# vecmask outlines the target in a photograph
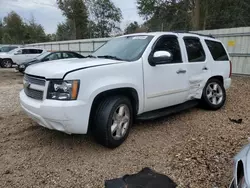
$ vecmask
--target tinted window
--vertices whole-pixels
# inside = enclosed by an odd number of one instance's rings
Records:
[[[228,61],[229,59],[225,50],[222,44],[219,42],[207,40],[205,40],[206,43],[212,55],[214,60],[217,61]]]
[[[200,40],[197,38],[184,38],[184,41],[185,43],[188,56],[188,61],[191,62],[201,62],[205,61],[205,53],[201,43],[200,44]]]
[[[15,46],[6,46],[8,47],[5,46],[1,48],[0,47],[0,52],[8,52],[12,50],[18,48]]]
[[[64,53],[66,52],[62,53],[63,58],[75,58],[74,54],[72,53]]]
[[[178,63],[182,62],[181,52],[178,40],[177,41],[177,37],[173,36],[164,36],[157,42],[155,48],[154,47],[154,52],[159,51],[166,51],[170,52],[173,56],[173,60],[169,63]]]
[[[30,50],[28,49],[22,49],[22,54],[31,54]]]
[[[43,50],[37,49],[30,49],[30,53],[33,54],[41,54]]]
[[[62,59],[61,54],[62,53],[57,52],[59,53],[53,53],[49,55],[46,57],[45,56],[45,61],[50,61],[55,60]]]

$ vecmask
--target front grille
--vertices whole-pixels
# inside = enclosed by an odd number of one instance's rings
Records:
[[[43,100],[43,96],[45,87],[46,80],[45,79],[40,77],[32,76],[25,74],[24,77],[25,82],[24,83],[24,91],[27,96],[31,98],[39,100]],[[40,88],[42,89],[37,89],[37,87]],[[40,87],[43,86],[44,86],[44,87]]]
[[[27,96],[34,99],[41,100],[43,99],[43,91],[36,90],[29,88],[24,88],[24,91]]]
[[[39,77],[30,76],[26,74],[24,76],[24,81],[25,79],[28,83],[42,86],[45,86],[46,81],[45,78],[39,78],[41,77],[37,78]]]

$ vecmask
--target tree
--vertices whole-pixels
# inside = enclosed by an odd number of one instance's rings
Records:
[[[0,19],[0,45],[2,43],[3,33],[3,26],[1,18]]]
[[[74,24],[71,20],[67,19],[66,22],[58,24],[57,29],[56,36],[57,40],[70,40],[75,39],[74,30],[73,26]]]
[[[88,33],[88,14],[86,6],[83,0],[57,0],[57,3],[60,9],[62,10],[64,16],[65,15],[67,19],[67,22],[64,24],[67,24],[67,28],[69,25],[71,32],[72,30],[73,38],[75,39],[79,39],[86,38]],[[60,29],[63,29],[61,28],[63,27],[59,26]]]
[[[91,20],[93,22],[92,25],[95,30],[94,34],[98,36],[96,37],[109,37],[113,32],[113,34],[121,31],[119,25],[121,21],[122,17],[122,14],[120,9],[114,5],[114,3],[109,0],[92,0],[89,4],[89,8]]]
[[[4,35],[3,37],[4,43],[16,43],[20,44],[24,42],[24,37],[25,25],[22,19],[18,14],[13,11],[12,11],[3,19]]]
[[[131,23],[125,28],[125,32],[124,33],[126,34],[135,33],[138,28],[140,27],[138,23],[136,21]]]
[[[190,28],[190,24],[189,5],[187,0],[178,0],[180,1],[174,0],[137,0],[137,5],[139,12],[140,15],[143,16],[146,21],[146,25],[148,26],[151,31],[157,31],[182,30],[186,30]]]
[[[233,27],[250,26],[250,19],[249,15],[250,7],[250,0],[137,0],[139,14],[143,16],[147,24],[151,30],[188,30],[215,29]]]
[[[30,21],[29,22],[25,24],[25,32],[24,39],[25,43],[32,43],[43,42],[47,41],[46,35],[44,29],[41,25],[36,23],[35,18],[32,16]]]

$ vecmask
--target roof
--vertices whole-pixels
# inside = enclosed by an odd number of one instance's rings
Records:
[[[208,35],[196,33],[187,31],[172,31],[170,32],[151,32],[137,33],[125,35],[124,35],[120,37],[126,36],[130,36],[145,35],[157,36],[162,35],[181,35],[196,36],[200,37],[215,38],[211,35]]]

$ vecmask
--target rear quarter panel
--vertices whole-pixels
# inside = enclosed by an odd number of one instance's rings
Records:
[[[230,57],[225,47],[221,41],[215,39],[211,39],[209,38],[208,40],[219,42],[221,43],[225,50],[229,59],[228,61],[214,61],[212,56],[208,48],[207,46],[207,48],[212,61],[211,66],[211,76],[221,76],[225,79],[229,78],[230,70]]]

